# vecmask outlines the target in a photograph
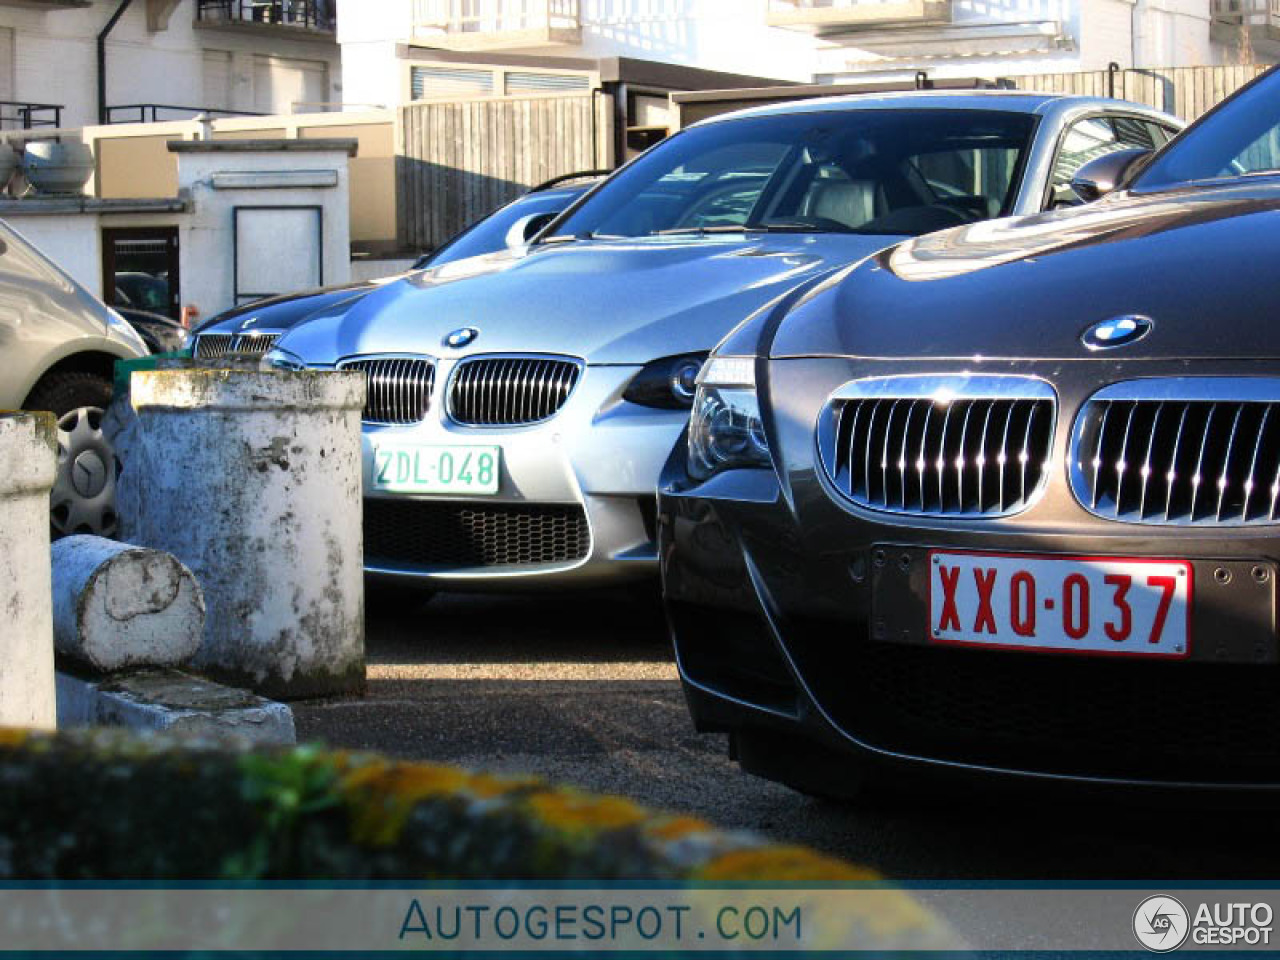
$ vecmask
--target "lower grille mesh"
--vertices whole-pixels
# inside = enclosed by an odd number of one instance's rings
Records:
[[[438,569],[518,566],[563,565],[584,559],[590,551],[590,533],[585,511],[578,505],[485,504],[365,499],[364,510],[366,564],[372,566],[388,565]]]
[[[934,648],[871,642],[851,643],[837,664],[822,654],[807,672],[811,680],[828,672],[846,680],[820,697],[840,725],[853,735],[886,749],[951,761],[1080,775],[1236,781],[1280,775],[1280,676],[1269,666],[1205,663],[1157,663]]]

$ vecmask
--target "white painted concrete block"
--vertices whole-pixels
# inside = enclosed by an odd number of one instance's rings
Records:
[[[363,560],[360,416],[365,397],[364,377],[360,373],[308,371],[291,373],[199,368],[135,372],[131,381],[131,402],[138,417],[121,480],[121,502],[136,504],[139,510],[126,535],[133,542],[172,553],[195,574],[205,594],[207,613],[203,643],[191,666],[215,679],[284,699],[359,690],[364,684]]]
[[[203,594],[193,574],[170,554],[90,536],[71,536],[55,542],[52,548],[54,641],[57,652],[101,673],[131,668],[179,666],[197,653],[204,631],[205,608]]]
[[[49,561],[49,493],[55,477],[56,457],[55,423],[50,413],[0,413],[0,726],[53,728],[55,724],[54,669],[51,612],[51,581]]]
[[[291,744],[297,741],[292,713],[289,706],[173,670],[143,670],[101,680],[89,680],[61,672],[57,673],[58,727],[117,726],[140,732],[162,731],[259,744]]]

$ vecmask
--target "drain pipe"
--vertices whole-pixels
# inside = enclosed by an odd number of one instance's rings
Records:
[[[107,81],[106,44],[108,38],[131,5],[134,0],[121,0],[120,4],[103,29],[97,36],[98,109],[99,124],[108,124],[107,95],[106,85]]]

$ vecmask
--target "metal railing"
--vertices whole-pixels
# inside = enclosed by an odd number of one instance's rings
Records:
[[[105,120],[108,124],[131,123],[148,123],[166,121],[190,120],[202,114],[211,118],[226,117],[246,117],[261,116],[265,114],[254,112],[160,104],[128,104],[107,107]]]
[[[336,0],[198,0],[196,10],[197,20],[206,22],[272,24],[331,32],[336,29]]]
[[[61,124],[63,105],[58,105],[11,101],[0,101],[0,129],[10,130],[14,129],[59,128]]]
[[[1234,24],[1261,25],[1280,26],[1280,0],[1211,0],[1211,15],[1213,20]]]
[[[581,27],[580,0],[414,0],[414,22],[417,27],[443,30],[448,33],[501,33],[545,29],[577,29]]]

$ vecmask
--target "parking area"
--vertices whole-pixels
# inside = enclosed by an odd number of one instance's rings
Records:
[[[369,616],[369,680],[367,696],[294,705],[300,740],[387,753],[398,757],[512,772],[530,772],[583,788],[625,795],[652,806],[697,813],[726,828],[755,830],[783,842],[798,842],[875,867],[893,878],[1013,880],[1151,879],[1244,880],[1274,875],[1272,851],[1280,836],[1274,817],[1260,812],[1162,804],[1141,795],[1126,803],[939,793],[913,802],[852,806],[820,801],[743,774],[727,757],[724,736],[696,734],[690,726],[657,605],[650,597],[611,593],[533,597],[464,595],[440,596],[421,609],[375,606]]]

